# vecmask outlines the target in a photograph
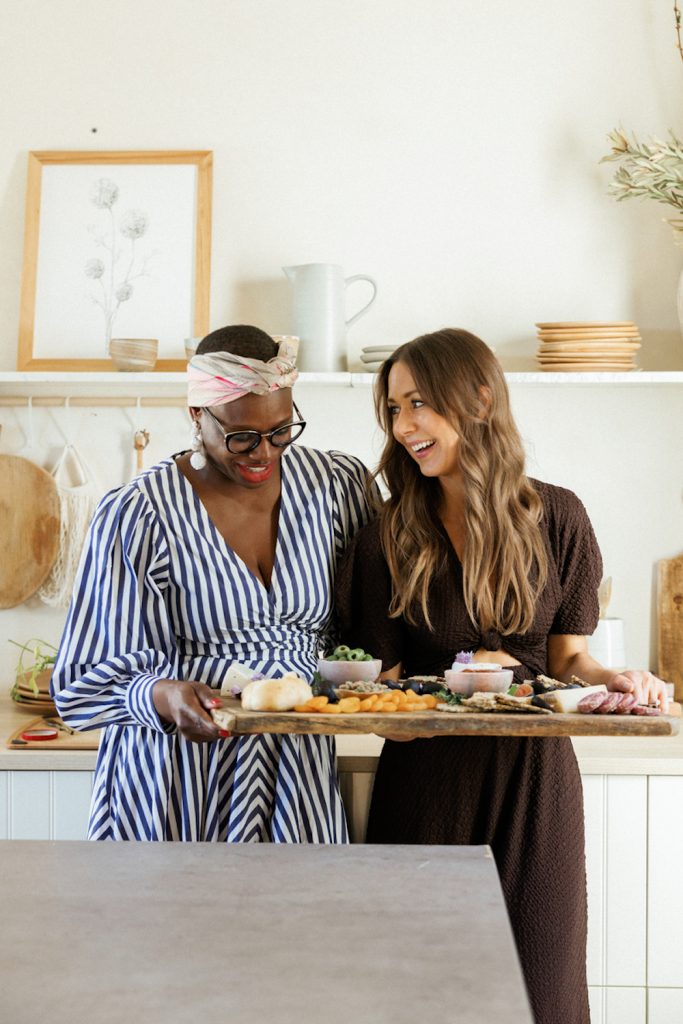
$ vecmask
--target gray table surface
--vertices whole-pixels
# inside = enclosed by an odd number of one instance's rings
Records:
[[[494,862],[488,847],[308,846],[0,841],[0,1020],[9,1024],[43,1021],[53,1024],[125,1024],[139,1020],[149,1024],[236,1022],[240,1024],[390,1024],[533,1024]]]

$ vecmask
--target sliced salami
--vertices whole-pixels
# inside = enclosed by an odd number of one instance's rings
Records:
[[[637,698],[631,693],[622,693],[619,705],[616,709],[616,713],[621,714],[625,714],[630,713],[637,703]]]
[[[605,692],[596,692],[587,695],[577,704],[577,712],[587,714],[594,713],[601,705],[605,701],[609,694]]]
[[[606,714],[615,713],[617,709],[620,705],[623,694],[619,692],[609,692],[597,710],[597,714]]]
[[[658,708],[646,706],[644,705],[636,704],[632,709],[631,713],[643,716],[648,715],[653,716],[660,715],[660,709]]]

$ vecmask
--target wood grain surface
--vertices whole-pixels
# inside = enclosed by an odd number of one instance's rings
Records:
[[[22,603],[38,589],[48,576],[58,554],[60,523],[59,498],[54,478],[43,469],[26,459],[16,456],[0,455],[0,608],[10,608]]]
[[[6,742],[7,748],[17,750],[38,749],[43,751],[48,750],[97,750],[99,745],[100,731],[94,730],[83,732],[75,732],[59,731],[56,739],[45,741],[30,741],[21,740],[21,734],[28,730],[43,729],[54,727],[53,723],[60,719],[54,714],[28,720],[24,723],[9,736]]]
[[[353,714],[340,714],[244,711],[237,700],[225,700],[222,709],[212,713],[218,724],[234,734],[272,733],[277,734],[369,734],[425,737],[435,735],[506,736],[671,736],[678,733],[680,718],[668,716],[554,714],[548,715],[525,713],[454,713],[431,711],[385,713],[360,712]]]
[[[660,561],[658,565],[658,675],[663,679],[674,684],[676,700],[683,700],[683,554],[674,558]]]

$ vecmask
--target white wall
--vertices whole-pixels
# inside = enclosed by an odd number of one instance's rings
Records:
[[[573,489],[585,501],[603,553],[605,575],[613,576],[613,597],[609,614],[624,618],[629,664],[655,667],[654,573],[657,559],[676,555],[683,547],[683,502],[679,428],[683,418],[683,386],[645,386],[609,389],[600,386],[563,388],[516,385],[512,387],[513,406],[527,449],[529,474]],[[135,409],[35,409],[34,414],[35,459],[50,469],[68,434],[93,469],[101,490],[117,485],[134,474],[133,430],[138,426]],[[374,419],[369,388],[297,386],[297,403],[309,423],[304,441],[313,447],[340,448],[360,456],[372,467],[376,462],[380,439]],[[16,608],[0,612],[0,677],[10,678],[17,652],[4,639],[24,640],[35,635],[57,643],[65,614],[49,609],[35,598]],[[143,460],[146,466],[188,446],[187,412],[180,409],[143,409],[141,424],[150,430],[151,438]],[[26,441],[27,411],[20,409],[2,409],[3,451],[18,452]]]
[[[495,346],[506,370],[532,368],[536,319],[634,318],[645,336],[640,365],[650,369],[683,369],[683,350],[673,298],[682,259],[661,219],[669,211],[650,202],[617,204],[605,194],[613,166],[597,163],[608,147],[605,133],[620,124],[645,136],[682,128],[683,66],[674,47],[672,4],[651,0],[364,0],[240,0],[121,0],[116,5],[65,0],[9,0],[3,10],[3,59],[0,65],[0,371],[15,368],[27,150],[208,148],[215,152],[211,323],[254,322],[277,334],[291,328],[283,265],[313,261],[338,262],[350,273],[370,273],[379,281],[379,300],[349,333],[351,365],[364,344],[401,341],[444,324],[468,327]],[[512,398],[531,455],[530,472],[576,489],[590,510],[615,587],[613,613],[625,617],[630,661],[654,664],[651,630],[653,565],[683,549],[681,430],[683,389],[517,388]],[[345,448],[373,461],[373,423],[368,390],[306,390],[299,397],[311,422],[306,442]],[[132,413],[85,409],[78,429],[87,455],[108,487],[130,475]],[[0,615],[0,667],[8,669],[14,657],[5,636],[58,638],[62,617],[33,602]],[[147,413],[152,438],[147,463],[187,444],[184,416],[178,409]],[[50,466],[59,448],[59,415],[42,410],[36,416],[43,465]],[[21,413],[0,409],[3,452],[21,447]]]
[[[349,333],[352,360],[362,344],[401,340],[445,324],[469,327],[495,345],[509,370],[531,365],[535,320],[610,318],[635,319],[648,337],[641,363],[648,368],[683,367],[673,296],[681,259],[662,220],[668,210],[653,203],[617,204],[604,193],[614,165],[597,165],[608,146],[605,133],[620,123],[647,135],[681,124],[683,66],[675,50],[671,4],[655,0],[485,0],[201,0],[120,0],[116,4],[75,0],[8,0],[3,7],[2,114],[0,125],[0,370],[15,366],[27,150],[34,149],[140,149],[207,148],[215,151],[212,323],[254,321],[279,334],[289,327],[287,286],[280,266],[311,261],[339,262],[349,273],[371,273],[379,282],[379,300]]]

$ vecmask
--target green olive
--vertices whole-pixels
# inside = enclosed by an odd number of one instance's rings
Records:
[[[357,648],[349,651],[347,655],[347,660],[352,661],[358,661],[363,660],[365,653],[363,649]]]
[[[335,653],[326,656],[325,660],[330,661],[338,661],[340,660],[339,656]]]
[[[370,661],[374,660],[371,654],[366,654],[362,655],[364,656],[359,660],[366,661]]]
[[[334,650],[334,654],[340,658],[349,654],[350,650],[349,645],[338,645]]]

